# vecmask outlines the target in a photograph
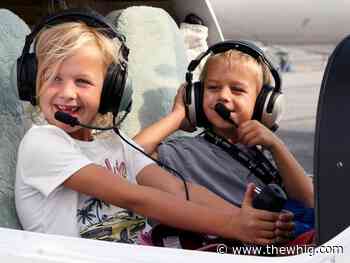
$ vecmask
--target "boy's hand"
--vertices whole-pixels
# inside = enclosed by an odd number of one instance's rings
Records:
[[[280,139],[270,130],[262,124],[256,120],[249,120],[239,125],[239,126],[237,130],[238,138],[238,142],[248,146],[262,145],[263,146],[270,150],[278,143],[280,142]]]
[[[192,132],[196,130],[196,128],[192,126],[186,117],[185,100],[185,85],[187,84],[182,84],[177,91],[176,97],[175,97],[171,115],[172,114],[176,114],[178,119],[179,117],[181,120],[181,124],[179,128],[180,129],[188,132]]]
[[[181,84],[177,91],[177,93],[175,97],[173,105],[172,112],[177,112],[182,115],[183,118],[185,118],[185,104],[184,100],[185,92],[185,84]]]
[[[276,223],[276,227],[277,227],[275,231],[276,238],[275,238],[274,242],[278,244],[283,244],[289,242],[293,237],[293,231],[295,227],[295,223],[293,222],[294,214],[288,211],[285,211],[280,213],[278,220]]]
[[[255,185],[253,184],[249,184],[246,191],[239,214],[239,220],[240,224],[238,227],[238,238],[242,241],[255,244],[261,244],[261,245],[274,243],[277,239],[280,242],[285,242],[293,229],[295,225],[292,223],[293,215],[290,213],[278,213],[255,209],[252,205],[252,202],[255,195],[254,191]]]
[[[254,191],[255,185],[253,184],[249,184],[246,191],[239,214],[239,218],[240,226],[238,226],[239,230],[239,234],[238,238],[243,241],[255,244],[271,244],[275,238],[276,222],[278,218],[279,214],[256,209],[252,207],[252,202],[255,195]]]

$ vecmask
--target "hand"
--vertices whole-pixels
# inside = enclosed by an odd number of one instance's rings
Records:
[[[252,203],[255,194],[254,192],[255,184],[249,184],[246,191],[239,214],[239,226],[232,226],[239,229],[238,236],[239,240],[250,243],[263,245],[268,244],[272,244],[276,237],[276,232],[281,231],[281,235],[285,233],[284,229],[288,228],[282,219],[288,221],[289,216],[285,216],[280,219],[280,213],[271,212],[257,209],[253,208]],[[282,229],[277,228],[278,224]]]
[[[183,115],[184,118],[185,116],[185,101],[184,103],[185,95],[185,88],[186,84],[181,84],[177,91],[177,93],[175,97],[173,105],[172,112],[178,112],[178,113]]]
[[[261,145],[265,147],[270,150],[278,143],[281,143],[280,139],[270,130],[262,124],[259,122],[255,120],[250,120],[240,124],[240,125],[237,130],[238,138],[238,142],[239,142],[247,146],[250,146]]]
[[[288,211],[285,211],[281,212],[277,221],[276,222],[276,228],[275,233],[276,237],[274,241],[275,243],[279,244],[283,244],[289,242],[294,236],[293,237],[293,232],[295,225],[294,221],[293,223],[294,214]]]
[[[186,117],[185,100],[185,85],[187,84],[182,84],[177,91],[176,97],[175,97],[173,106],[172,110],[172,114],[177,114],[181,119],[181,123],[179,129],[184,130],[182,131],[192,132],[196,130],[196,127],[192,126]]]

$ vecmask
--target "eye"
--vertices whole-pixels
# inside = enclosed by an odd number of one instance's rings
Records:
[[[60,76],[56,76],[53,78],[53,82],[58,83],[62,82],[62,78]]]
[[[78,84],[83,85],[92,85],[92,82],[86,79],[82,78],[78,78],[76,81]]]
[[[238,93],[244,93],[245,91],[246,90],[242,87],[238,85],[234,85],[230,87],[231,91],[231,92]]]
[[[219,89],[219,87],[215,85],[208,85],[207,88],[209,90],[214,91]]]

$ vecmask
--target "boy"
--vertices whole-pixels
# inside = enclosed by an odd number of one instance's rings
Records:
[[[233,43],[230,48],[212,55],[208,58],[201,74],[200,79],[203,84],[203,98],[200,103],[205,116],[208,122],[206,126],[207,130],[239,148],[244,152],[248,152],[250,146],[260,145],[269,150],[276,164],[289,198],[299,201],[307,207],[314,207],[312,181],[304,175],[304,171],[280,139],[269,129],[260,122],[252,119],[258,97],[264,84],[269,84],[271,72],[263,59],[254,57],[247,53],[236,49]],[[186,114],[189,110],[184,103],[185,93],[185,88],[181,87],[177,94],[172,112],[158,122],[147,128],[134,137],[135,141],[142,145],[144,149],[151,153],[157,148],[157,153],[159,160],[184,175],[187,180],[200,184],[233,204],[238,206],[242,205],[246,187],[251,181],[257,185],[264,188],[264,183],[249,170],[220,147],[208,141],[205,136],[198,135],[194,137],[177,138],[158,145],[166,137],[178,129],[193,130],[186,119]],[[230,121],[223,120],[215,110],[215,106],[219,103],[223,104],[230,112]]]

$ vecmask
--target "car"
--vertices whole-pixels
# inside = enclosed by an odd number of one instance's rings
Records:
[[[146,223],[146,219],[137,215],[132,214],[125,210],[122,210],[100,223],[89,226],[88,228],[80,233],[81,237],[85,238],[102,240],[109,241],[113,241],[127,243],[132,243],[137,237],[137,233],[145,227]]]

